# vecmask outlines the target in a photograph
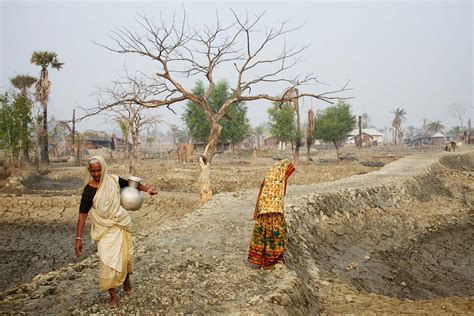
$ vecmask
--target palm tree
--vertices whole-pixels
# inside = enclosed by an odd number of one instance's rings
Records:
[[[462,134],[463,132],[463,128],[460,126],[455,126],[451,128],[451,130],[446,134],[456,141],[458,140],[458,136]]]
[[[23,158],[26,162],[30,163],[29,151],[30,143],[28,127],[28,123],[30,122],[30,114],[32,105],[32,101],[28,98],[28,91],[37,80],[35,77],[28,75],[18,75],[10,79],[11,84],[20,91],[20,97],[26,102],[24,103],[27,107],[27,117],[22,121],[21,132],[21,148],[23,152]]]
[[[397,145],[397,135],[401,134],[399,132],[399,131],[403,122],[406,120],[406,114],[407,114],[405,110],[401,108],[398,108],[392,112],[394,115],[394,117],[392,121],[392,127],[395,129],[394,136],[395,145]]]
[[[431,133],[435,133],[442,132],[445,128],[445,127],[442,123],[442,122],[438,120],[439,121],[434,121],[429,123],[427,126],[427,131]]]
[[[424,134],[427,130],[427,125],[429,124],[429,120],[427,118],[423,118],[422,131]]]
[[[58,70],[64,65],[58,61],[56,52],[38,51],[34,51],[31,58],[31,63],[41,67],[40,77],[35,86],[36,90],[35,97],[38,102],[43,106],[43,129],[41,135],[41,162],[49,164],[48,145],[48,124],[47,107],[50,91],[51,83],[48,78],[48,67],[50,66]]]
[[[34,84],[37,82],[37,78],[34,77],[29,75],[18,75],[10,79],[10,81],[13,86],[18,89],[23,96],[27,96],[28,92],[28,91],[32,86]]]

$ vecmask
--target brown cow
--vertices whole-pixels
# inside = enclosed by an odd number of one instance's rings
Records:
[[[445,151],[451,151],[455,152],[457,146],[456,143],[457,142],[451,141],[447,143],[446,144]]]

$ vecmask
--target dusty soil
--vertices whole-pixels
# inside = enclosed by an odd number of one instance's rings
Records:
[[[287,265],[268,270],[254,269],[246,264],[246,249],[253,223],[251,219],[259,182],[272,162],[272,157],[259,157],[255,163],[245,157],[224,157],[216,159],[216,195],[210,203],[200,208],[192,184],[196,171],[192,166],[160,161],[147,161],[140,172],[147,175],[160,174],[147,179],[164,190],[158,198],[150,200],[144,210],[132,214],[136,230],[134,237],[135,248],[134,295],[122,298],[119,313],[142,312],[183,313],[304,314],[324,313],[439,312],[468,313],[473,311],[474,303],[471,284],[473,279],[472,252],[473,227],[471,218],[474,191],[472,154],[441,154],[372,150],[346,155],[356,157],[334,165],[328,156],[307,164],[300,164],[290,182],[286,211],[290,228],[290,244],[287,255]],[[21,224],[23,216],[3,211],[1,226],[2,276],[4,292],[0,293],[0,312],[61,313],[104,312],[105,294],[99,294],[97,287],[97,258],[94,254],[79,262],[74,262],[72,252],[76,210],[71,208],[64,217],[46,216],[39,220],[31,219]],[[67,171],[53,169],[48,178],[80,177],[81,170],[72,168]],[[378,185],[387,188],[386,199],[371,200],[368,192]],[[362,166],[362,161],[377,161],[385,164],[407,154],[411,156],[389,164],[383,168]],[[177,189],[171,179],[183,179]],[[113,165],[118,174],[123,166]],[[316,202],[312,200],[315,194],[322,198]],[[40,274],[29,281],[35,273],[52,271]],[[16,273],[10,273],[12,267],[17,267]],[[95,250],[90,245],[87,254]]]
[[[0,223],[2,229],[0,233],[0,269],[3,273],[0,283],[0,291],[31,280],[36,274],[55,270],[69,263],[76,262],[73,249],[77,210],[82,187],[83,167],[68,166],[64,164],[52,165],[50,170],[42,170],[41,175],[29,169],[23,179],[24,188],[19,191],[4,189],[4,196],[15,196],[15,203],[25,203],[29,208],[19,211],[17,207],[5,208],[0,207],[1,216]],[[135,232],[152,230],[164,223],[180,219],[200,206],[198,198],[196,183],[199,173],[197,166],[193,164],[184,165],[168,160],[146,160],[140,166],[138,173],[148,183],[155,185],[161,191],[157,197],[147,197],[146,205],[138,212],[132,213]],[[247,188],[258,188],[269,166],[274,163],[275,152],[260,152],[257,161],[250,161],[251,151],[222,154],[215,157],[212,179],[214,193],[232,192]],[[355,174],[363,174],[380,168],[361,165],[356,159],[337,163],[302,163],[290,183],[305,184],[337,180]],[[65,206],[56,211],[44,203],[48,197],[64,197],[73,206]],[[112,172],[126,177],[127,166],[114,161],[111,165]],[[91,242],[88,234],[84,234],[85,242],[84,256],[88,256],[96,251],[96,247]],[[383,155],[375,160],[388,162],[394,159],[393,154]],[[334,157],[333,153],[318,153],[319,157]],[[276,154],[290,157],[291,153],[277,153]],[[359,155],[366,162],[366,152]],[[352,151],[345,155],[355,157]],[[88,222],[85,232],[91,230]],[[58,211],[65,214],[56,216]],[[60,200],[55,204],[60,204],[64,201]]]

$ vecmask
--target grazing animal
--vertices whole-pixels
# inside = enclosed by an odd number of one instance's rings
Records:
[[[457,146],[456,142],[452,141],[446,144],[445,150],[447,151],[451,151],[455,152]]]

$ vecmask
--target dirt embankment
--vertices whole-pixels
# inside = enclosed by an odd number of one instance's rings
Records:
[[[366,176],[373,181],[365,183],[353,178],[355,186],[351,187],[341,184],[339,190],[326,192],[317,192],[289,206],[292,237],[288,253],[290,265],[304,282],[305,291],[313,302],[324,312],[333,313],[398,312],[438,312],[469,313],[474,311],[474,269],[472,265],[474,258],[474,154],[447,155],[424,168],[412,158],[403,159],[386,168]],[[415,176],[404,176],[402,172],[392,173],[392,181],[384,181],[379,178],[389,174],[388,169],[398,166],[398,172],[408,167]]]

